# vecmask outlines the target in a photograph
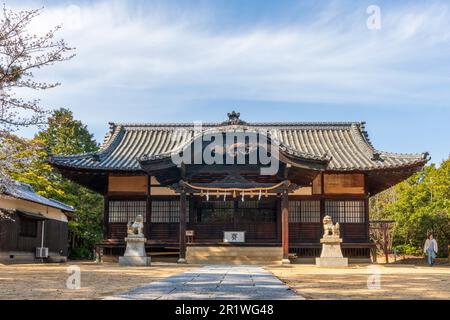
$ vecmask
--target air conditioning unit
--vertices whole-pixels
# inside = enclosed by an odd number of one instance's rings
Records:
[[[37,247],[36,250],[36,258],[48,258],[48,248],[46,247]]]

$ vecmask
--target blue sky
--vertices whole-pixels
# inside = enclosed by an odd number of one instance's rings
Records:
[[[77,49],[77,56],[71,61],[44,69],[35,74],[40,79],[61,81],[61,87],[44,92],[26,92],[31,97],[42,98],[42,104],[50,108],[68,107],[84,122],[101,142],[110,121],[123,122],[223,121],[230,110],[240,111],[243,119],[249,121],[367,121],[366,127],[376,149],[405,153],[429,151],[433,162],[439,162],[450,155],[450,2],[444,1],[184,1],[7,1],[8,6],[15,8],[45,7],[45,11],[31,27],[39,33],[58,23],[64,24],[60,36]],[[381,30],[369,30],[366,25],[369,14],[365,11],[370,4],[381,8]],[[33,135],[31,128],[23,134]]]

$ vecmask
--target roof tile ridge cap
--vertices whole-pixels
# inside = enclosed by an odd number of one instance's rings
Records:
[[[411,158],[413,159],[413,161],[406,163],[404,163],[392,164],[388,166],[387,169],[392,169],[407,168],[412,166],[421,165],[422,165],[429,161],[429,159],[427,158],[422,158],[424,159],[415,158],[417,159]],[[382,167],[368,167],[366,166],[361,169],[369,171],[374,171],[385,170],[387,168]],[[351,170],[353,169],[348,169]]]
[[[119,124],[110,123],[111,128],[110,126],[109,138],[102,144],[97,152],[94,152],[94,154],[98,154],[106,152],[113,145],[117,144],[118,142],[118,138],[119,134],[123,132],[123,126]]]
[[[309,122],[248,122],[244,125],[251,126],[273,126],[278,127],[301,126],[350,126],[356,122],[346,121],[340,121],[332,122],[334,121],[316,122],[311,121]],[[144,122],[140,123],[136,122],[132,122],[116,123],[110,122],[110,125],[116,126],[129,127],[156,127],[154,128],[163,127],[193,127],[195,124],[195,122],[159,122],[161,123],[153,122]],[[201,125],[208,126],[225,126],[220,122],[205,122]]]
[[[284,127],[301,126],[322,127],[348,127],[355,123],[353,122],[331,122],[333,121],[317,122],[312,121],[308,122],[248,122],[247,124],[251,126],[263,126]]]
[[[195,126],[195,122],[174,122],[168,123],[170,122],[164,123],[166,122],[154,123],[145,122],[141,123],[115,123],[115,125],[124,127],[149,127],[150,129],[154,127],[154,128],[167,127],[193,127]],[[204,126],[217,126],[221,124],[217,122],[216,122],[205,122],[201,124]]]
[[[379,150],[380,154],[392,157],[406,158],[411,159],[418,159],[423,160],[428,158],[429,154],[429,152],[411,153],[400,153],[384,151],[380,151]]]
[[[81,154],[69,155],[56,155],[50,154],[49,157],[50,162],[52,162],[56,160],[73,159],[75,160],[84,158],[91,157],[97,153],[96,151],[91,151],[93,152],[86,152]]]
[[[381,150],[376,149],[372,144],[368,137],[368,133],[365,129],[365,121],[358,123],[354,123],[352,126],[352,132],[353,137],[357,139],[356,140],[357,144],[370,152],[373,158],[382,155],[392,157],[416,159],[420,162],[424,160],[428,161],[429,152],[415,153],[401,153],[389,152]]]
[[[20,192],[30,192],[34,194],[35,194],[35,192],[33,188],[30,184],[22,182],[16,180],[12,180],[12,183],[4,186],[4,188],[0,189],[0,192],[7,195],[14,197],[18,197]]]
[[[48,198],[44,197],[46,199],[56,203],[62,206],[69,208],[73,210],[75,209],[74,207],[63,202],[52,198]]]
[[[368,137],[368,133],[365,129],[365,122],[361,122],[359,123],[353,123],[351,126],[351,131],[350,129],[351,134],[355,141],[358,147],[360,147],[362,151],[366,152],[372,156],[377,153],[380,153],[380,151],[376,150],[370,141]]]
[[[117,125],[111,122],[110,123],[110,133],[105,136],[105,142],[100,146],[98,151],[93,151],[75,155],[50,155],[50,161],[52,162],[56,160],[60,160],[67,159],[75,160],[82,159],[95,156],[104,156],[111,152],[111,148],[117,144],[118,140],[117,138],[120,133],[123,132],[121,125]],[[111,136],[111,129],[113,133]]]
[[[21,188],[26,188],[27,190],[32,192],[35,193],[35,192],[31,184],[23,182],[17,181],[18,180],[13,180],[13,184],[18,187],[20,188],[23,187]]]
[[[98,151],[90,153],[89,156],[93,158],[94,161],[100,162],[106,157],[112,153],[116,148],[118,144],[122,141],[125,131],[124,127],[120,124],[113,124],[114,126],[114,132],[113,134],[108,141],[101,146]]]

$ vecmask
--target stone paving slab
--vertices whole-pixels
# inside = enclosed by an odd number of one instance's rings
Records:
[[[258,266],[211,265],[199,268],[186,272],[168,277],[160,281],[154,282],[144,286],[133,289],[125,293],[107,297],[108,300],[131,300],[135,299],[154,300],[193,300],[191,299],[226,300],[302,300],[305,298],[297,294],[271,273]]]

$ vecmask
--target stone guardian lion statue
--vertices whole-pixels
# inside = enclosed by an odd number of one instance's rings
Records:
[[[143,228],[144,230],[143,217],[142,215],[137,215],[134,222],[133,221],[129,221],[127,227],[127,232],[128,236],[137,237],[144,237]]]
[[[331,237],[338,238],[340,237],[340,228],[339,223],[333,224],[331,217],[328,215],[326,215],[323,219],[323,223],[324,233],[323,238],[327,238]]]

